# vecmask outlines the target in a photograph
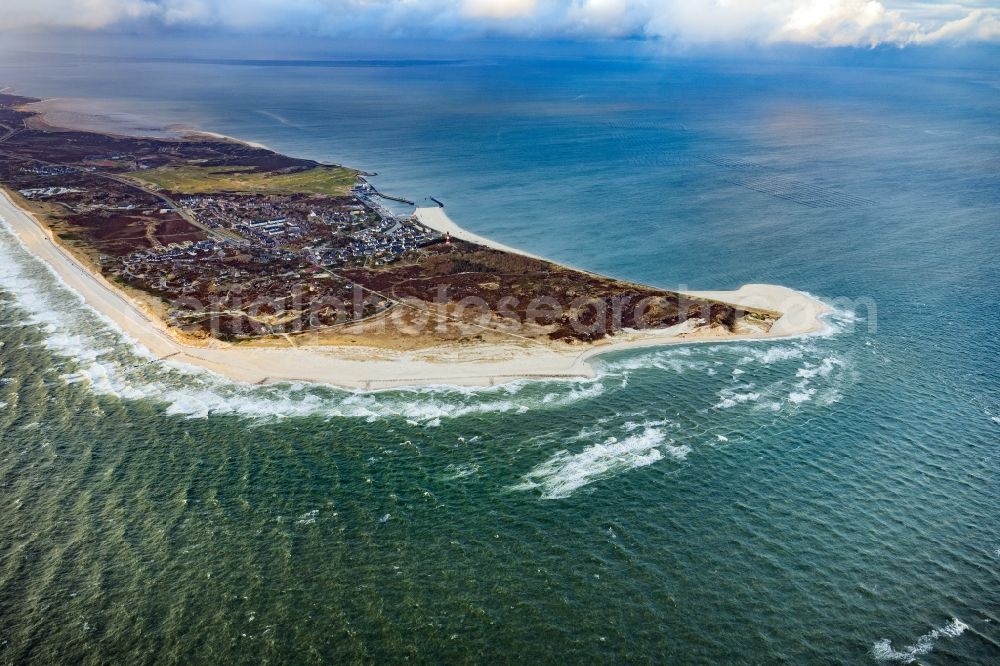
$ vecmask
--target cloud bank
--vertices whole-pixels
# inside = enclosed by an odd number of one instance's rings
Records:
[[[132,29],[138,27],[202,28],[238,32],[449,38],[501,36],[546,39],[601,39],[634,38],[656,39],[683,46],[722,43],[761,44],[792,43],[826,47],[928,44],[933,43],[1000,42],[1000,7],[987,4],[992,0],[967,0],[919,3],[870,0],[6,0],[0,29]]]

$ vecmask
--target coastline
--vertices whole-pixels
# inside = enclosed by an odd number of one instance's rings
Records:
[[[146,137],[161,139],[181,139],[183,133],[131,113],[121,112],[97,100],[88,98],[49,97],[24,105],[25,109],[37,114],[27,122],[34,128],[49,131],[88,131],[114,136]]]
[[[831,310],[828,306],[800,292],[776,285],[758,284],[747,284],[733,291],[707,290],[676,292],[690,297],[779,312],[783,315],[761,339],[796,336],[817,332],[823,328],[820,317]],[[421,223],[441,233],[449,232],[454,238],[475,243],[499,250],[546,261],[551,260],[497,242],[465,230],[452,220],[441,207],[416,208],[414,214]],[[565,264],[559,264],[572,269],[610,279],[615,278]],[[621,342],[611,342],[626,347],[644,346],[641,339],[631,343]],[[597,348],[591,353],[585,352],[584,357],[588,358],[605,352]],[[710,339],[715,341],[733,339],[738,336],[729,335]],[[649,331],[648,336],[663,338],[662,332]],[[688,337],[684,341],[696,342],[698,338]],[[656,345],[663,342],[651,342],[645,346]]]
[[[545,261],[549,260],[534,254],[515,248],[500,243],[465,230],[454,222],[444,211],[443,207],[419,207],[414,211],[414,215],[421,224],[441,233],[449,233],[453,238],[470,242],[498,250]]]
[[[234,381],[257,384],[299,381],[326,384],[342,388],[370,390],[431,385],[488,386],[526,379],[584,379],[596,376],[589,362],[597,356],[618,351],[674,344],[774,339],[815,333],[823,328],[821,317],[830,308],[807,295],[777,285],[746,285],[735,291],[687,292],[691,295],[739,305],[770,309],[783,314],[767,333],[719,334],[712,331],[659,330],[624,333],[585,349],[555,349],[543,345],[501,344],[478,345],[444,344],[411,353],[361,347],[304,346],[293,348],[246,348],[214,340],[205,346],[188,345],[172,336],[164,322],[147,314],[137,302],[73,256],[33,214],[18,206],[5,191],[0,191],[0,215],[28,250],[47,265],[89,305],[115,323],[119,329],[159,359],[182,363],[211,371]],[[463,237],[513,252],[517,251],[464,231],[443,214],[433,222],[449,225]]]
[[[245,140],[183,124],[160,125],[146,121],[143,117],[103,107],[96,100],[54,97],[26,104],[25,108],[38,114],[28,122],[35,128],[51,131],[87,131],[113,136],[175,140],[194,139],[213,139],[242,144],[261,149],[270,150],[268,146],[257,142]]]

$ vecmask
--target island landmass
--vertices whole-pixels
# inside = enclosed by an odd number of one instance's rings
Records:
[[[448,218],[440,201],[406,214],[393,213],[382,201],[413,205],[408,199],[379,192],[360,170],[286,156],[260,146],[213,134],[175,131],[130,136],[49,125],[38,99],[0,93],[0,215],[25,244],[91,305],[162,361],[193,364],[245,382],[308,381],[371,389],[423,384],[485,385],[526,378],[592,377],[589,359],[607,351],[671,343],[783,337],[819,331],[826,306],[802,293],[772,285],[749,285],[731,292],[678,292],[663,290],[565,266],[467,232]]]

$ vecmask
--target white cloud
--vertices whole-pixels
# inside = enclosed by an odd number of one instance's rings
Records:
[[[240,31],[464,37],[492,34],[538,38],[604,38],[637,37],[657,38],[681,45],[739,42],[752,44],[797,43],[819,46],[860,46],[979,42],[1000,42],[1000,7],[990,5],[992,0],[911,3],[900,0],[610,0],[5,0],[0,29],[38,28],[113,28],[145,23],[173,26],[216,28]]]
[[[462,9],[462,13],[472,18],[499,19],[521,18],[531,16],[537,9],[537,0],[465,0]]]
[[[904,45],[916,43],[971,41],[1000,41],[996,28],[1000,10],[967,9],[954,5],[948,5],[948,14],[960,14],[961,18],[950,22],[940,14],[936,16],[925,7],[913,16],[904,9],[888,8],[876,0],[708,0],[702,3],[669,0],[656,3],[657,9],[646,26],[646,33],[686,43],[702,43],[738,41],[761,44],[780,43],[798,43],[819,46],[875,46],[881,44]]]
[[[879,2],[872,0],[812,0],[792,9],[784,24],[776,31],[774,39],[794,42],[817,43],[834,46],[867,44],[874,45],[885,42],[904,43],[919,31],[919,25],[905,20],[898,12],[889,11]]]
[[[630,2],[626,0],[578,0],[570,5],[566,12],[567,25],[579,34],[613,37],[631,36],[643,33],[647,17],[643,3]]]
[[[997,12],[989,12],[985,10],[976,10],[961,18],[946,22],[934,31],[927,34],[920,35],[917,41],[925,43],[941,42],[962,43],[974,41],[985,42],[1000,42],[1000,19]]]

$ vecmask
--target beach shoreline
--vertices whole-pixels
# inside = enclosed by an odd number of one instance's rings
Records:
[[[814,333],[823,329],[822,315],[830,308],[805,294],[776,285],[746,285],[735,291],[687,292],[693,296],[779,312],[783,315],[767,333],[713,335],[713,331],[664,330],[625,332],[582,349],[561,349],[544,345],[500,344],[461,345],[448,343],[417,351],[397,351],[359,347],[304,346],[292,348],[244,347],[214,340],[203,346],[188,345],[171,334],[165,322],[147,313],[141,305],[73,255],[34,214],[18,206],[6,192],[0,190],[0,215],[29,252],[53,270],[62,282],[131,339],[149,351],[155,358],[202,368],[238,382],[253,384],[309,382],[353,390],[372,390],[433,385],[488,386],[522,380],[585,379],[596,376],[591,361],[599,356],[619,351],[676,344],[777,339]],[[457,238],[467,233],[444,216]],[[474,235],[476,242],[492,242]]]
[[[413,216],[423,225],[443,234],[448,232],[454,239],[463,240],[501,251],[546,261],[550,260],[520,249],[514,248],[484,237],[466,230],[455,223],[440,206],[433,207],[417,207]]]

